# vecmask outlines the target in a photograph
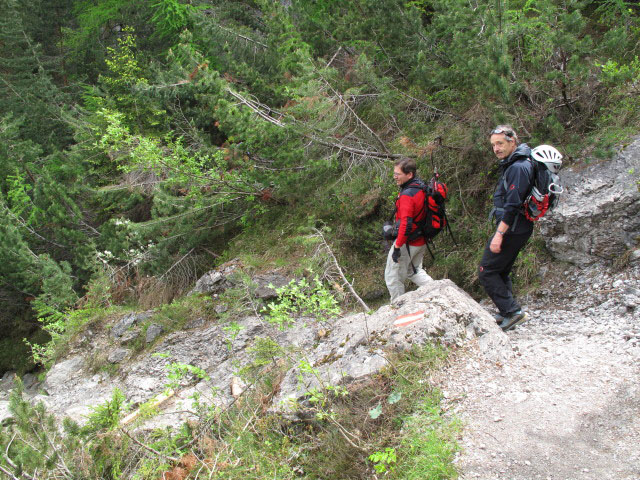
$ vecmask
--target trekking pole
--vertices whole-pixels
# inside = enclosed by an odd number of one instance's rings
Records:
[[[435,259],[435,258],[434,254],[431,249],[429,245],[429,241],[428,241],[424,243],[426,244],[427,249],[431,256],[434,261]]]
[[[445,222],[446,227],[453,241],[456,246],[459,246],[456,240],[450,227],[449,221],[445,212],[444,216]]]

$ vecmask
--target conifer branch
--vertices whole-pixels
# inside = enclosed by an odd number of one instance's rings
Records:
[[[13,469],[17,469],[17,465],[12,461],[8,455],[8,451],[15,438],[16,434],[15,433],[8,445],[5,453],[3,456],[8,465]],[[21,476],[29,480],[36,480],[35,478],[29,475],[22,471]],[[0,470],[9,475],[13,475],[12,473],[2,468],[0,464]],[[12,480],[20,480],[18,477],[12,476]]]

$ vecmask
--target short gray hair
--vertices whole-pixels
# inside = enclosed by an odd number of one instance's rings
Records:
[[[517,145],[519,143],[517,134],[514,129],[511,125],[498,125],[491,131],[489,135],[499,134],[503,134],[509,139],[514,140]]]

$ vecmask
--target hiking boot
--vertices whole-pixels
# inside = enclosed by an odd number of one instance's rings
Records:
[[[527,313],[522,311],[523,310],[519,310],[509,315],[504,317],[504,320],[500,324],[501,329],[506,332],[511,329],[517,325],[521,324],[528,320],[529,317]]]
[[[492,315],[498,325],[499,325],[504,321],[505,317],[499,313],[494,313]]]

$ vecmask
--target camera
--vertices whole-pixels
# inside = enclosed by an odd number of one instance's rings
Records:
[[[386,221],[383,225],[382,230],[382,235],[385,240],[392,240],[396,238],[398,234],[398,226],[394,223],[390,221]]]

